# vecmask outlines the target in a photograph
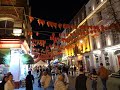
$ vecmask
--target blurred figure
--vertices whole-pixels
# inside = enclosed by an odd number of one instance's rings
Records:
[[[103,90],[107,90],[106,83],[106,82],[108,78],[108,74],[109,74],[107,69],[103,66],[103,63],[100,63],[100,67],[98,71],[98,75],[100,76],[103,86]]]
[[[26,78],[26,90],[33,90],[34,77],[31,73],[31,71],[28,71],[28,74]]]
[[[75,88],[75,90],[87,90],[86,86],[86,82],[87,78],[84,73],[83,68],[82,69],[81,67],[79,76],[76,77]]]
[[[14,90],[15,87],[13,79],[13,75],[11,74],[10,74],[6,77],[8,77],[8,81],[5,83],[4,90]]]
[[[67,90],[67,89],[64,82],[64,77],[61,73],[61,75],[58,75],[58,77],[54,84],[54,90]]]
[[[51,78],[46,71],[44,71],[40,81],[42,86],[43,86],[44,90],[48,90],[46,89],[48,88],[50,84]]]
[[[4,76],[2,82],[0,86],[0,90],[5,90],[4,87],[5,83],[7,82],[8,78],[7,76]]]
[[[43,72],[41,70],[38,78],[38,87],[41,87],[41,82],[40,82]]]
[[[67,90],[69,86],[69,80],[68,76],[65,69],[64,71],[63,69],[62,75],[63,73],[64,79],[64,83],[65,83]]]
[[[76,76],[76,66],[74,66],[74,76]]]
[[[98,79],[97,73],[95,69],[93,69],[92,72],[91,78],[92,82],[92,86],[93,90],[97,90],[97,77]]]

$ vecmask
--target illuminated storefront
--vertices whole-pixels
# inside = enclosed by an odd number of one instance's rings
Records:
[[[24,55],[24,54],[29,52],[30,51],[28,45],[25,40],[15,39],[1,39],[0,42],[0,53],[1,51],[0,56],[0,69],[1,71],[0,76],[1,76],[0,78],[2,78],[4,74],[8,74],[6,73],[10,72],[12,73],[14,77],[14,81],[16,82],[20,81],[20,80],[25,78],[27,74],[28,69],[28,65],[25,65],[23,61],[25,61],[25,59],[21,57]],[[8,68],[6,69],[3,68]],[[34,63],[33,61],[32,63]],[[3,71],[5,72],[2,72]]]

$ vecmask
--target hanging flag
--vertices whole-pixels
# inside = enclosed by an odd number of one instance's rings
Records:
[[[35,19],[31,16],[29,16],[30,23]]]
[[[37,22],[38,20],[38,24],[43,26],[45,24],[45,20],[38,19]]]

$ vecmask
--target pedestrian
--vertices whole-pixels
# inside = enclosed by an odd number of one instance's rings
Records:
[[[4,90],[14,90],[15,88],[14,81],[13,80],[13,76],[14,75],[10,74],[6,77],[8,77],[8,79],[4,86]]]
[[[31,73],[31,71],[28,71],[28,75],[26,77],[26,90],[33,90],[34,77]]]
[[[64,82],[64,77],[61,73],[59,76],[58,74],[58,77],[55,82],[54,85],[54,90],[67,90],[67,89]]]
[[[108,78],[108,71],[103,65],[103,63],[100,63],[100,67],[98,71],[98,75],[100,76],[103,86],[103,90],[107,90],[106,83],[106,82]]]
[[[40,81],[42,86],[43,86],[44,90],[47,90],[50,85],[51,78],[50,75],[47,75],[49,74],[45,71],[44,71]]]
[[[74,66],[74,76],[76,76],[76,66]]]
[[[0,85],[0,90],[4,90],[4,86],[8,79],[8,77],[6,76],[4,76],[2,81]]]
[[[86,86],[86,82],[87,78],[85,75],[83,68],[82,69],[81,67],[79,76],[76,77],[75,88],[75,90],[87,90]]]
[[[64,79],[64,83],[65,83],[67,90],[69,86],[69,80],[68,76],[65,69],[64,71],[63,69],[62,75],[63,73]]]
[[[97,73],[95,69],[93,69],[91,75],[92,84],[92,88],[93,90],[97,90],[97,77],[98,79]]]
[[[40,82],[43,72],[41,70],[38,78],[38,87],[42,88],[41,87],[41,82]]]

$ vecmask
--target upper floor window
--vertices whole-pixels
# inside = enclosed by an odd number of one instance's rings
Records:
[[[85,18],[84,13],[82,13],[82,20]]]
[[[90,8],[89,6],[88,11],[91,12],[92,10],[91,6]]]
[[[97,13],[97,17],[98,21],[101,21],[102,20],[102,16],[101,11]]]
[[[119,32],[118,32],[114,30],[112,30],[112,32],[113,44],[115,45],[120,43],[120,37],[119,34],[120,36]]]
[[[77,25],[77,23],[74,19],[74,25]]]
[[[106,36],[104,32],[101,32],[101,41],[102,47],[105,47],[107,44],[106,40]]]
[[[92,46],[93,50],[96,49],[97,49],[97,47],[96,38],[94,37],[92,37]]]
[[[2,20],[4,21],[0,21],[0,33],[1,31],[0,35],[11,35],[13,31],[14,22],[6,20]]]
[[[100,0],[96,0],[96,4],[99,4],[100,2]]]
[[[78,25],[80,22],[80,17],[76,18],[78,19]]]

